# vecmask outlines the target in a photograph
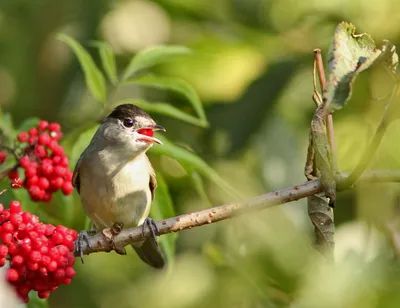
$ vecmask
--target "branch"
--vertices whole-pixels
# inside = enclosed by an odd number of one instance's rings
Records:
[[[188,214],[185,214],[156,222],[159,231],[159,235],[180,231],[191,228],[213,223],[245,214],[269,208],[278,205],[298,200],[322,192],[322,188],[320,180],[316,179],[303,184],[290,187],[253,198],[240,203],[234,203],[215,207]],[[118,247],[123,247],[133,243],[143,241],[143,236],[147,237],[151,235],[150,230],[146,230],[142,236],[142,227],[123,229],[114,239],[114,244]],[[89,238],[90,247],[82,240],[82,250],[83,254],[87,255],[91,253],[103,251],[108,252],[113,250],[113,244],[100,233]],[[400,171],[373,171],[365,173],[360,180],[371,182],[400,182]],[[79,252],[75,251],[75,256],[79,256]]]
[[[334,173],[334,175],[337,171],[336,150],[334,131],[333,118],[333,117],[331,113],[329,113],[326,118],[326,124],[328,139],[331,148],[332,160],[332,169]],[[315,49],[314,52],[315,61],[317,68],[322,94],[325,89],[326,85],[326,79],[324,71],[323,63],[320,49]]]

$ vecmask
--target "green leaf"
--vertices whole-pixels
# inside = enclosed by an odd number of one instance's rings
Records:
[[[187,48],[182,46],[170,45],[157,45],[159,46],[154,46],[144,49],[134,56],[126,68],[123,77],[123,81],[130,77],[134,74],[143,69],[147,68],[176,59],[177,57],[190,54],[191,50]]]
[[[199,97],[193,87],[189,83],[182,79],[177,78],[160,76],[150,75],[146,75],[144,76],[128,80],[124,83],[133,83],[142,86],[152,87],[164,90],[170,90],[175,91],[187,98],[190,103],[200,119],[204,123],[208,125],[205,112],[203,106]]]
[[[96,41],[92,41],[92,45],[98,48],[103,68],[109,80],[114,86],[118,84],[117,72],[115,55],[110,45],[104,42]]]
[[[156,220],[160,220],[176,216],[175,213],[172,200],[169,192],[167,184],[162,175],[163,174],[156,172],[157,182],[157,187],[154,201],[153,201],[150,213],[151,217]],[[160,244],[166,256],[168,264],[173,264],[174,260],[175,252],[175,244],[177,237],[178,233],[170,233],[160,238]]]
[[[31,291],[29,294],[29,301],[27,305],[28,308],[47,308],[49,307],[47,299],[40,299],[38,296],[36,291]]]
[[[157,146],[152,147],[151,151],[160,155],[166,155],[171,157],[175,159],[190,173],[194,171],[211,181],[227,193],[236,198],[241,199],[236,190],[232,188],[229,184],[220,177],[217,172],[213,169],[197,155],[185,149],[174,144],[166,138],[157,133],[157,137],[163,142],[163,145]]]
[[[37,126],[37,125],[40,120],[39,118],[33,117],[34,118],[29,118],[24,120],[19,126],[17,130],[19,131],[17,132],[26,131],[35,126]]]
[[[355,26],[346,22],[342,22],[337,26],[331,46],[329,54],[329,75],[326,89],[324,92],[323,97],[326,102],[328,112],[341,109],[351,97],[352,85],[358,74],[368,68],[378,60],[384,59],[386,64],[392,72],[396,71],[398,62],[398,57],[394,48],[388,41],[384,41],[381,49],[376,48],[374,41],[368,34],[355,34]]]
[[[204,185],[203,179],[202,178],[198,172],[192,171],[194,172],[189,173],[189,176],[194,186],[194,187],[202,200],[209,206],[212,206],[212,204],[210,200],[207,195]]]
[[[168,103],[160,102],[148,102],[143,100],[137,99],[132,100],[125,100],[117,103],[120,104],[124,104],[128,103],[133,104],[150,113],[156,113],[168,116],[197,126],[202,127],[207,127],[208,123],[194,116],[188,114],[173,106]]]
[[[3,135],[7,138],[14,138],[16,134],[12,121],[11,115],[8,113],[4,113],[0,107],[0,136]]]
[[[77,57],[84,72],[86,84],[87,87],[95,98],[101,102],[105,103],[107,99],[106,86],[105,79],[103,75],[99,69],[98,69],[89,53],[74,39],[64,34],[59,34],[58,39],[62,41],[68,45],[73,51]]]

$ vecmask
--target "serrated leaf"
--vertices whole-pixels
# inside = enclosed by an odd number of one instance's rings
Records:
[[[368,68],[378,60],[386,59],[386,63],[392,71],[397,69],[398,58],[395,50],[388,41],[384,41],[381,49],[376,48],[375,43],[371,37],[367,34],[355,34],[355,26],[346,22],[342,22],[337,27],[331,45],[331,49],[329,53],[329,58],[328,67],[329,73],[327,85],[323,95],[324,100],[326,100],[327,108],[328,112],[341,109],[351,97],[352,85],[358,74]],[[388,62],[388,55],[391,55]]]
[[[168,103],[160,102],[148,102],[143,100],[137,99],[132,100],[125,100],[118,103],[119,104],[133,104],[146,111],[150,113],[156,113],[171,117],[197,126],[203,127],[207,127],[208,123],[196,117],[186,113]]]
[[[175,216],[175,212],[173,204],[168,188],[168,186],[161,173],[156,172],[157,183],[157,187],[155,197],[151,207],[150,215],[153,219],[158,220],[169,218]],[[172,264],[174,260],[175,252],[175,244],[177,237],[178,233],[171,233],[159,238],[160,244],[166,256],[168,264]]]
[[[147,68],[176,59],[177,57],[190,54],[191,50],[186,47],[174,45],[159,45],[146,48],[134,56],[128,65],[123,75],[123,81],[130,77],[134,74],[143,69]]]
[[[64,34],[58,34],[57,38],[67,44],[73,51],[77,57],[84,72],[86,85],[94,97],[101,102],[105,103],[107,99],[107,95],[105,79],[103,75],[94,62],[92,58],[88,52],[74,39]]]
[[[194,153],[190,152],[183,148],[179,146],[175,145],[165,137],[157,133],[157,137],[164,143],[160,146],[154,146],[151,151],[160,155],[166,155],[171,157],[177,160],[189,173],[194,171],[198,173],[207,179],[211,181],[227,193],[236,198],[241,199],[236,190],[231,187],[227,182],[220,177],[216,171],[212,168],[198,156]]]
[[[115,55],[110,45],[104,42],[96,41],[92,41],[92,45],[98,48],[103,68],[109,80],[113,85],[117,85],[118,81],[117,75],[117,71]]]
[[[202,122],[207,123],[206,115],[203,106],[199,97],[193,87],[189,83],[182,79],[170,77],[150,75],[146,75],[140,77],[127,80],[125,83],[130,83],[137,84],[141,86],[144,86],[156,88],[164,90],[169,90],[177,92],[182,95],[187,99]]]

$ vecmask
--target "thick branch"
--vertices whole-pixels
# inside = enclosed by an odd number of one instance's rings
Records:
[[[243,202],[230,204],[219,206],[188,214],[184,214],[179,216],[163,220],[156,223],[160,231],[160,235],[192,228],[239,216],[248,213],[265,209],[281,204],[290,202],[313,195],[322,191],[321,181],[317,179],[300,185],[290,187],[253,198]],[[82,250],[83,254],[89,254],[94,252],[107,251],[111,251],[113,246],[100,232],[89,239],[90,247],[82,240]],[[142,227],[138,227],[122,230],[114,239],[115,246],[122,247],[142,240]],[[361,180],[379,182],[400,182],[400,171],[375,171],[366,173],[362,176]],[[144,237],[150,236],[150,230],[145,230]],[[75,256],[79,256],[79,252],[75,252]]]

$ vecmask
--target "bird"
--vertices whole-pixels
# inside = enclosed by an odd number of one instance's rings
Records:
[[[156,238],[154,230],[155,223],[149,216],[151,204],[154,199],[157,183],[155,172],[146,153],[155,143],[162,145],[161,141],[154,137],[154,131],[160,130],[165,132],[164,128],[156,123],[147,112],[132,104],[120,104],[106,117],[102,121],[87,147],[82,153],[76,164],[73,174],[73,185],[79,194],[83,208],[86,214],[92,221],[94,231],[99,231],[117,226],[129,227],[146,226],[150,227],[153,236],[145,238],[143,242],[131,244],[139,257],[146,263],[155,268],[163,268],[166,263],[164,256]],[[125,250],[118,253],[125,254]],[[82,237],[85,238],[85,231]]]

